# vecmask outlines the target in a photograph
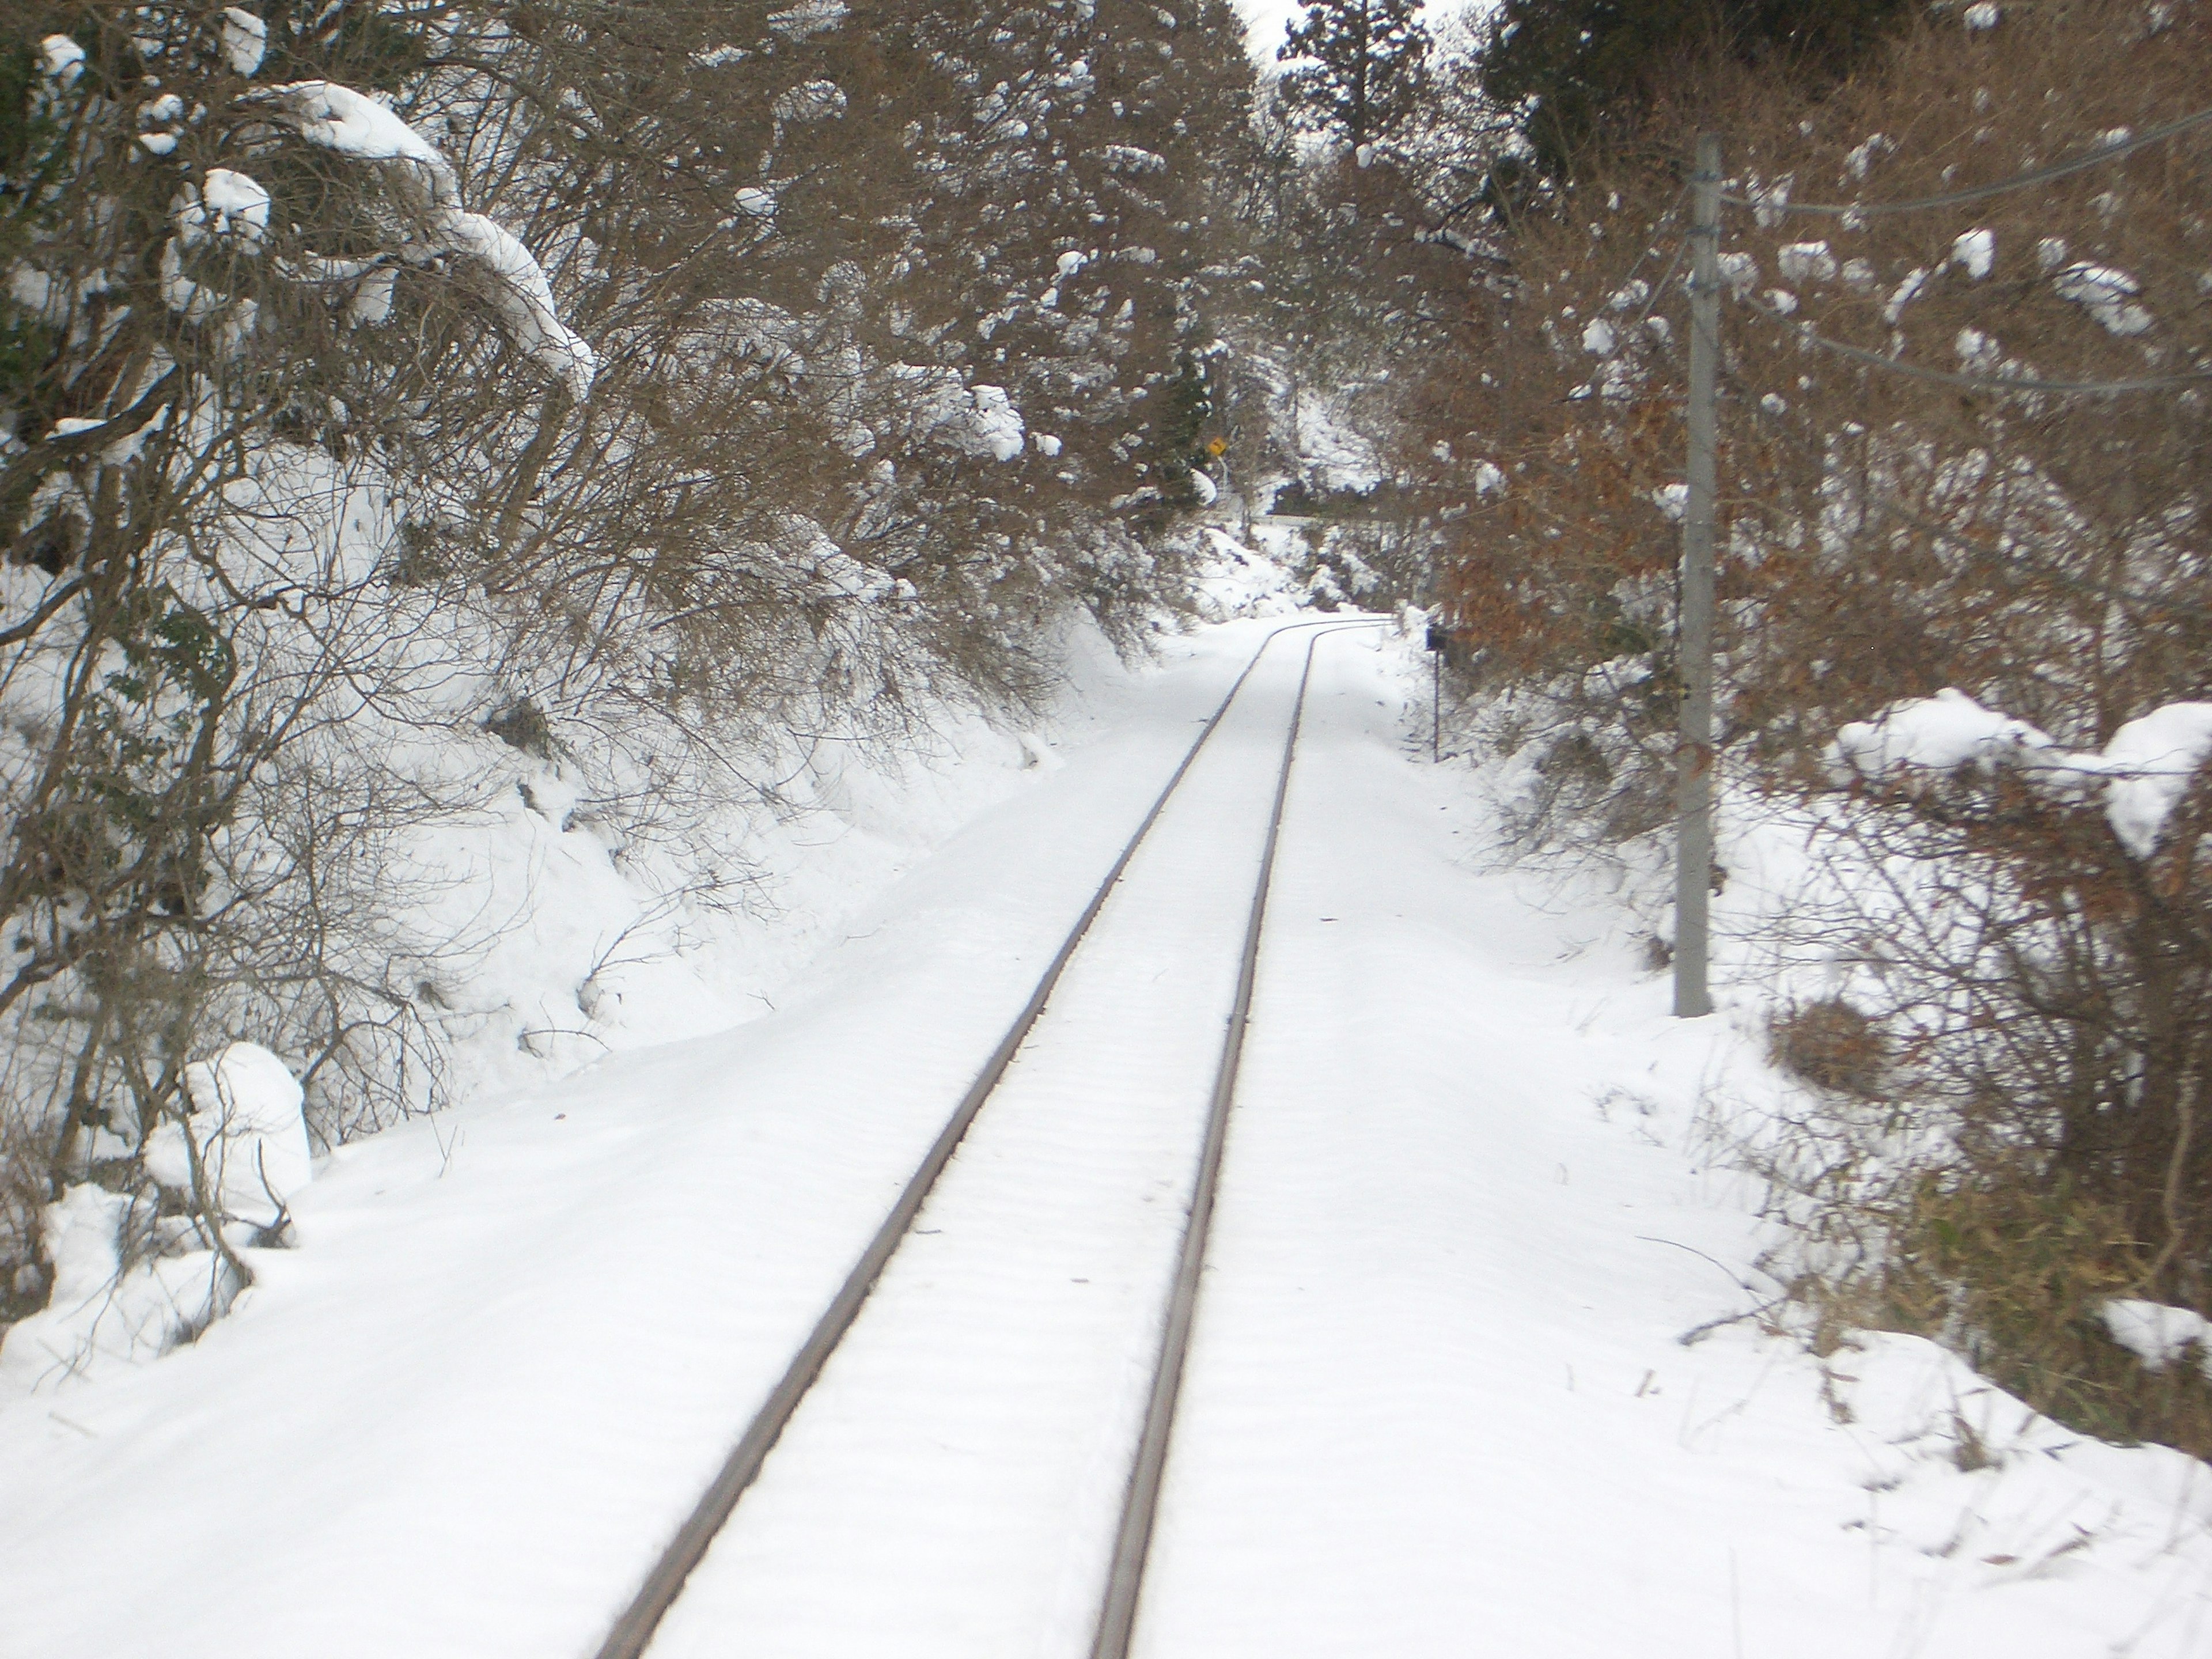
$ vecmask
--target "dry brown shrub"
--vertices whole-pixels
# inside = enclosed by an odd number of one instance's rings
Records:
[[[1680,285],[1684,161],[1701,126],[1723,133],[1731,195],[1768,203],[1727,210],[1723,252],[1751,262],[1724,306],[1720,504],[1722,740],[1733,777],[1848,828],[1863,903],[1850,927],[1887,1000],[1785,1012],[1775,1027],[1776,1058],[1828,1094],[1801,1124],[1796,1214],[1822,1245],[1800,1287],[1830,1313],[1942,1335],[2033,1402],[2093,1431],[2212,1449],[2203,1380],[2185,1366],[2151,1374],[2103,1334],[2095,1304],[2121,1294],[2212,1307],[2212,1146],[2202,1102],[2212,1066],[2212,913],[2203,890],[2206,790],[2201,781],[2148,858],[2122,844],[2090,793],[2063,799],[2002,776],[1834,799],[1825,751],[1839,725],[1951,685],[2084,749],[2160,705],[2212,696],[2212,388],[2081,396],[2008,389],[2002,376],[2104,384],[2212,369],[2212,319],[2199,287],[2212,264],[2212,131],[2202,128],[2032,187],[1897,214],[1819,217],[1771,210],[1784,185],[1793,202],[1913,203],[1989,184],[2196,113],[2212,80],[2212,6],[2051,0],[1970,32],[1954,9],[1932,9],[1868,70],[1815,100],[1741,67],[1702,70],[1644,127],[1641,150],[1598,157],[1504,238],[1512,272],[1466,301],[1458,343],[1423,385],[1401,460],[1448,517],[1456,627],[1477,650],[1474,678],[1538,714],[1498,728],[1555,753],[1539,776],[1606,779],[1584,817],[1640,771],[1656,796],[1673,765],[1672,592],[1679,533],[1653,497],[1683,477],[1686,308]],[[2123,274],[2143,321],[2086,304],[2058,278],[2078,267]],[[1987,232],[1994,257],[1977,275],[1959,239]]]
[[[1875,1022],[1841,998],[1828,998],[1779,1011],[1769,1021],[1769,1056],[1777,1066],[1816,1087],[1864,1099],[1876,1098],[1890,1079],[1893,1060],[1889,1046]]]
[[[2097,1310],[2105,1300],[2139,1290],[2150,1252],[2131,1236],[2122,1214],[2028,1166],[2006,1172],[1984,1171],[1973,1186],[1924,1180],[1893,1221],[1895,1252],[1873,1285],[1875,1321],[1908,1330],[1950,1334],[1978,1368],[2030,1405],[2060,1421],[2108,1440],[2167,1443],[2201,1457],[2212,1457],[2212,1386],[2191,1356],[2153,1370],[2110,1337]]]

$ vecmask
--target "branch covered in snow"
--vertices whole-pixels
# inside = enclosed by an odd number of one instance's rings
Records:
[[[1840,729],[1830,751],[1831,773],[1837,781],[1878,781],[1915,773],[1950,773],[1971,767],[1987,773],[2008,768],[2051,789],[2080,789],[2103,786],[2106,817],[2129,854],[2143,860],[2153,854],[2169,819],[2212,750],[2212,702],[2170,703],[2119,727],[2101,753],[2063,750],[2046,733],[2029,724],[1984,708],[1961,690],[1946,688],[1933,697],[1895,702],[1870,721],[1849,723]]]
[[[246,96],[273,121],[313,144],[356,160],[405,165],[412,170],[426,240],[408,253],[460,258],[491,279],[491,301],[515,347],[563,383],[579,401],[587,394],[598,369],[598,357],[588,344],[562,321],[548,279],[536,258],[520,240],[490,217],[462,208],[459,180],[444,156],[410,125],[374,100],[342,84],[308,80],[258,89]]]

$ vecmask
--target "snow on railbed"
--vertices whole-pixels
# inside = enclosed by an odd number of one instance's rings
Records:
[[[2212,1480],[2179,1453],[2105,1447],[2040,1420],[1924,1340],[1870,1334],[1820,1360],[1740,1316],[1765,1297],[1748,1179],[1708,1161],[1710,1113],[1773,1097],[1747,1018],[1676,1022],[1606,894],[1498,871],[1494,815],[1465,772],[1408,758],[1413,650],[1340,637],[1323,647],[1284,836],[1251,1043],[1139,1647],[1155,1656],[1535,1654],[1548,1659],[2004,1654],[2007,1659],[2185,1659],[2212,1633]],[[586,1653],[805,1328],[1173,761],[1258,637],[1249,621],[1207,630],[1115,696],[1114,715],[843,926],[769,1015],[725,1034],[635,1054],[347,1149],[295,1202],[302,1249],[256,1254],[260,1279],[242,1312],[160,1365],[37,1395],[0,1411],[0,1592],[9,1659],[90,1659],[159,1644],[167,1659],[301,1651],[327,1658]],[[973,1658],[958,1630],[912,1629],[879,1607],[896,1659]],[[1004,1563],[1009,1581],[1061,1571],[1055,1538],[1039,1537]]]

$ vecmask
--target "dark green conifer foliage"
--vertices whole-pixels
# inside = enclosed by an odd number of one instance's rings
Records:
[[[1574,154],[1595,137],[1627,132],[1666,81],[1702,54],[1718,52],[1746,63],[1777,64],[1796,78],[1817,83],[1846,76],[1889,25],[1910,9],[1913,0],[1503,0],[1493,17],[1482,72],[1485,91],[1508,107],[1530,100],[1526,125],[1543,171],[1556,176],[1566,172]]]
[[[1293,65],[1282,76],[1283,94],[1295,120],[1307,130],[1338,133],[1354,150],[1388,134],[1415,109],[1424,88],[1429,37],[1417,16],[1423,0],[1308,0],[1304,21],[1291,23],[1278,60]]]

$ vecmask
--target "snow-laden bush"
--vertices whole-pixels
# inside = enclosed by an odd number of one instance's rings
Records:
[[[746,849],[839,745],[922,741],[945,709],[1017,708],[1050,684],[1047,641],[1085,613],[1127,648],[1190,599],[1189,540],[1155,485],[1149,428],[1202,320],[1189,246],[1207,221],[1202,155],[1240,127],[1248,71],[1211,0],[1117,10],[914,12],[860,39],[833,5],[739,21],[708,0],[555,11],[526,27],[501,6],[147,9],[103,0],[56,16],[71,33],[6,45],[0,171],[0,795],[9,836],[0,873],[0,1319],[38,1306],[59,1273],[40,1237],[86,1187],[121,1204],[119,1270],[198,1250],[167,1224],[188,1212],[228,1250],[223,1218],[281,1231],[237,1184],[194,1068],[258,1042],[301,1080],[309,1145],[325,1146],[439,1103],[451,1083],[586,1058],[621,999],[598,975],[611,953],[677,949],[748,902]],[[1109,106],[1065,91],[1094,70],[1131,82]],[[1100,147],[1109,137],[1152,158],[1135,172]]]
[[[1615,858],[1638,893],[1665,858],[1679,681],[1671,659],[1686,367],[1680,166],[1700,126],[1726,133],[1720,476],[1718,764],[1738,823],[1723,812],[1718,908],[1759,887],[1757,817],[1780,817],[1799,844],[1789,902],[1762,909],[1733,995],[1774,1024],[1776,1052],[1819,1082],[1768,1152],[1791,1216],[1825,1243],[1802,1284],[1852,1286],[1858,1312],[1947,1334],[2039,1403],[2100,1428],[2212,1447],[2212,1400],[2193,1371],[2145,1380],[2095,1311],[2116,1296],[2212,1313],[2212,1166],[2201,1097],[2212,1059],[2212,919],[2201,900],[2208,748],[2205,453],[2212,227],[2184,205],[2203,185],[2209,152],[2186,132],[2118,155],[2113,146],[2192,115],[2212,52],[2205,17],[2183,7],[2128,25],[2106,6],[2007,8],[2002,33],[1908,27],[1817,100],[1765,70],[1711,61],[1688,81],[1703,106],[1653,112],[1636,149],[1583,155],[1546,192],[1499,198],[1492,230],[1510,264],[1471,305],[1462,340],[1425,357],[1425,415],[1391,457],[1437,507],[1456,635],[1468,647],[1467,730],[1510,749],[1497,763],[1531,839]],[[2081,157],[2094,166],[1968,199],[1963,193]]]

